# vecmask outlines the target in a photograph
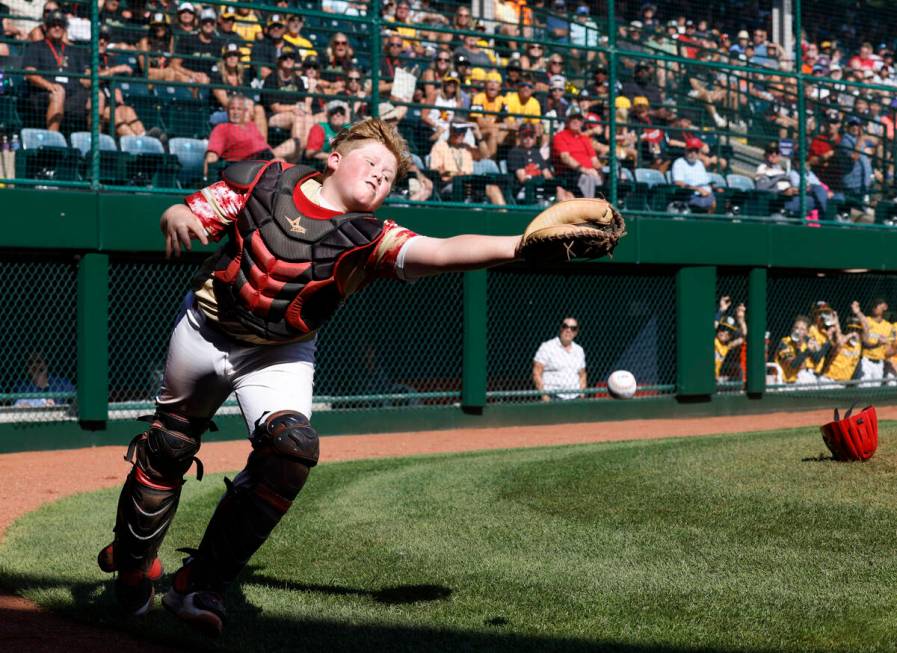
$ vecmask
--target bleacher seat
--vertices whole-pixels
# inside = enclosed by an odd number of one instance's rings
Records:
[[[142,186],[151,185],[157,187],[172,188],[176,187],[176,174],[180,166],[177,157],[166,153],[162,144],[158,139],[148,136],[124,136],[119,140],[122,151],[133,155],[126,163],[126,182],[131,185]]]
[[[777,194],[773,192],[757,190],[754,180],[744,175],[730,174],[726,177],[729,188],[734,190],[731,201],[741,215],[757,217],[765,217],[770,214],[771,206],[776,202]]]
[[[16,154],[16,176],[22,178],[73,181],[78,179],[77,165],[80,158],[78,151],[70,147],[62,133],[44,129],[24,128],[20,136],[22,148]]]
[[[100,182],[106,184],[122,184],[126,182],[125,175],[126,162],[129,158],[128,154],[119,151],[114,138],[110,135],[100,133],[99,138],[100,160]],[[73,132],[70,137],[71,145],[81,153],[80,169],[82,178],[89,180],[92,162],[90,157],[91,147],[91,132]]]
[[[743,191],[753,191],[755,188],[755,184],[753,180],[746,176],[738,174],[730,174],[726,176],[727,185],[731,188]]]
[[[182,187],[191,188],[198,187],[203,184],[203,164],[207,148],[207,141],[198,139],[176,137],[169,140],[169,152],[177,158],[180,164],[180,169],[177,175],[178,182]]]
[[[637,168],[635,171],[635,179],[637,183],[644,184],[649,188],[653,188],[654,186],[667,183],[663,173],[658,170],[647,168]]]
[[[693,191],[681,188],[670,182],[664,174],[658,170],[647,168],[638,168],[635,170],[636,190],[629,196],[635,196],[627,206],[632,210],[649,210],[657,212],[666,212],[670,203],[677,200],[681,201],[686,199]]]

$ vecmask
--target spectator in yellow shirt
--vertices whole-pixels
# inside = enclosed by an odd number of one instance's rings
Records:
[[[801,385],[816,385],[817,379],[814,371],[818,356],[818,344],[807,336],[810,323],[810,318],[799,314],[794,321],[791,334],[783,338],[780,342],[775,353],[775,362],[781,367],[783,380],[786,384]]]
[[[311,41],[300,33],[304,25],[304,16],[297,14],[289,14],[287,17],[287,30],[282,38],[297,49],[299,56],[299,60],[303,60],[309,56],[317,56],[318,54]]]
[[[820,380],[825,383],[843,385],[854,379],[859,368],[862,350],[862,342],[866,336],[863,324],[855,314],[848,318],[845,326],[846,333],[841,332],[840,325],[836,325],[837,330],[831,351],[825,362],[824,370]]]
[[[236,23],[234,30],[241,38],[249,44],[246,48],[246,55],[248,57],[251,46],[255,41],[261,39],[263,31],[259,18],[254,11],[246,7],[239,7],[235,9],[236,17]]]
[[[537,99],[533,96],[534,84],[532,77],[527,74],[523,76],[517,86],[517,91],[509,92],[505,97],[505,110],[509,114],[505,121],[508,129],[516,131],[522,122],[534,125],[538,134],[541,134],[541,120],[537,119],[541,116],[541,106]],[[522,117],[513,114],[520,114],[533,117]]]
[[[502,121],[499,115],[505,107],[505,98],[500,94],[502,79],[500,74],[496,71],[491,71],[486,74],[484,90],[478,93],[473,97],[470,116],[478,125],[485,141],[487,158],[493,158],[500,144],[504,143],[509,132],[507,124]],[[490,112],[486,114],[478,113],[480,111]]]
[[[867,317],[862,312],[858,301],[854,301],[851,306],[852,313],[860,320],[863,325],[865,333],[862,344],[861,375],[864,385],[879,385],[884,376],[884,363],[890,343],[894,340],[893,333],[894,325],[886,320],[884,316],[888,309],[888,303],[882,298],[875,298],[871,304],[871,317]]]

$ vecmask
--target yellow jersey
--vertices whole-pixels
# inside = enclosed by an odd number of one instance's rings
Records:
[[[819,344],[820,348],[828,342],[827,336],[814,324],[809,327],[808,332],[808,337],[814,340]],[[822,357],[816,365],[814,370],[817,374],[821,374],[826,364],[826,358]]]
[[[303,59],[308,56],[317,56],[317,52],[314,48],[312,42],[301,35],[294,36],[288,33],[283,36],[285,41],[289,43],[299,50],[299,54]]]
[[[471,113],[469,114],[471,118],[484,118],[491,121],[495,121],[500,117],[495,115],[485,115],[475,112],[479,110],[490,112],[500,113],[505,106],[505,98],[498,94],[494,99],[490,101],[486,93],[482,91],[476,94],[472,100],[470,109]]]
[[[815,369],[815,364],[811,357],[807,355],[799,362],[794,360],[809,350],[806,342],[795,343],[790,336],[785,336],[780,342],[775,354],[775,360],[779,365],[782,371],[783,379],[785,383],[795,383],[799,372],[803,369]]]
[[[720,377],[721,367],[729,351],[730,347],[729,345],[721,342],[718,338],[714,338],[714,349],[715,375],[718,381]]]
[[[507,94],[504,98],[506,111],[510,114],[522,114],[526,116],[536,116],[537,118],[522,118],[524,122],[535,125],[538,125],[540,121],[537,119],[541,114],[541,107],[538,101],[535,97],[530,97],[526,103],[521,103],[516,91]],[[506,120],[509,125],[516,125],[521,118],[513,116],[509,116]]]
[[[845,382],[852,379],[860,360],[862,347],[859,338],[852,338],[837,350],[834,356],[831,360],[825,373],[827,377],[834,381]]]
[[[880,361],[884,360],[888,343],[893,339],[893,333],[894,325],[886,320],[882,319],[877,321],[873,318],[867,318],[867,322],[870,336],[869,340],[863,342],[862,356],[874,361]]]

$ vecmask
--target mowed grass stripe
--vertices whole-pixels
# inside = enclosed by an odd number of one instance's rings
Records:
[[[894,544],[897,521],[897,450],[894,423],[886,423],[877,455],[865,465],[815,460],[825,450],[817,429],[799,429],[759,434],[573,446],[329,464],[316,469],[296,505],[252,563],[241,585],[229,597],[231,620],[216,649],[233,650],[596,650],[866,651],[893,650],[897,626]],[[41,604],[85,620],[128,629],[145,638],[199,648],[210,646],[158,609],[142,622],[123,621],[115,612],[107,580],[95,566],[94,554],[109,539],[117,490],[85,494],[49,505],[13,524],[0,551],[0,581]],[[181,556],[174,548],[195,545],[224,487],[218,476],[187,484],[179,513],[161,553],[167,569],[176,570]]]

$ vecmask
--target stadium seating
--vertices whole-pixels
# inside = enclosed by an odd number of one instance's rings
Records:
[[[207,141],[198,139],[177,137],[170,139],[168,144],[170,154],[176,156],[180,164],[180,169],[177,175],[177,181],[181,187],[190,188],[203,185],[203,164],[207,147]]]
[[[124,184],[126,180],[125,175],[126,162],[129,158],[128,154],[120,152],[113,137],[107,134],[99,134],[100,162],[100,183],[109,184]],[[81,153],[80,174],[83,179],[89,179],[91,167],[91,132],[73,132],[70,137],[71,145]]]
[[[22,148],[16,154],[16,176],[21,178],[69,181],[78,180],[78,163],[80,156],[78,150],[69,147],[65,137],[59,132],[33,128],[26,128],[21,131],[21,140]]]
[[[166,153],[162,144],[158,139],[147,136],[123,136],[120,140],[121,150],[132,155],[126,165],[125,176],[128,184],[139,186],[151,186],[172,188],[176,186],[176,174],[181,166],[177,157]]]

